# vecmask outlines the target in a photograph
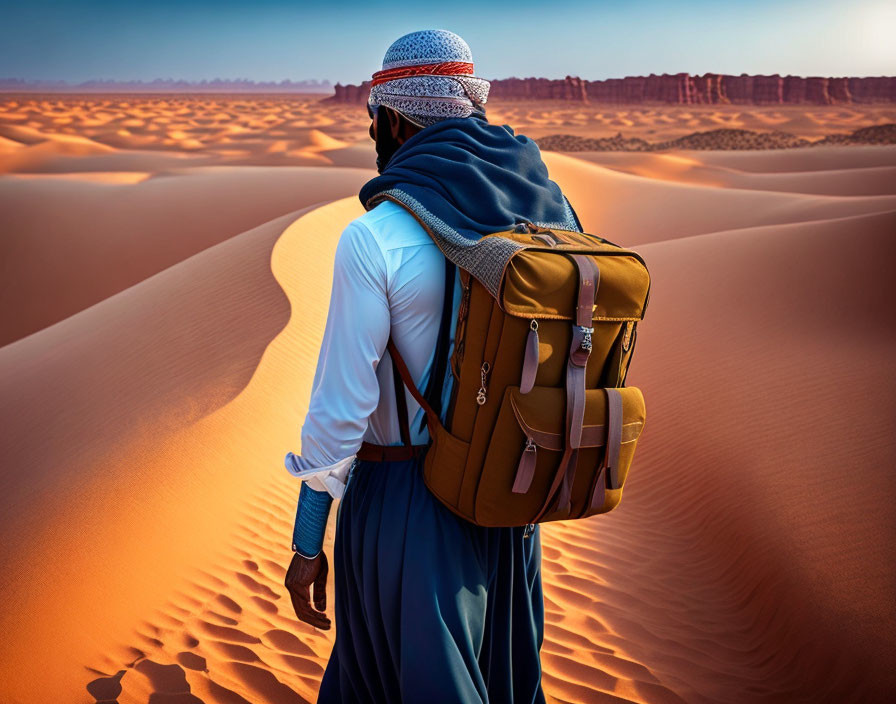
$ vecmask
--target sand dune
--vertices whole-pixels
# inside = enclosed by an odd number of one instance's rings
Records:
[[[881,167],[891,167],[894,162],[894,147],[866,145],[867,146],[829,146],[811,149],[754,151],[694,151],[682,150],[679,155],[697,157],[708,166],[721,166],[736,169],[743,172],[774,173],[800,172]]]
[[[65,153],[46,154],[54,148],[44,142],[64,142],[74,137],[82,141],[82,152],[95,155],[105,149],[111,152],[159,151],[188,158],[197,158],[199,164],[220,163],[267,165],[327,165],[329,161],[319,152],[340,147],[365,137],[370,121],[363,106],[326,109],[319,105],[320,96],[199,96],[181,95],[168,98],[156,96],[96,96],[74,98],[63,96],[11,96],[0,100],[0,136],[21,145],[20,149],[0,159],[0,171],[53,171],[75,166]]]
[[[682,151],[669,154],[602,152],[577,152],[571,156],[625,173],[658,180],[707,186],[821,195],[896,195],[896,167],[884,165],[859,168],[840,168],[778,173],[761,172],[754,173],[720,165],[708,166],[697,156],[686,156]],[[876,147],[881,153],[896,154],[896,147]]]
[[[295,212],[213,247],[50,328],[0,349],[4,471],[2,479],[2,588],[8,603],[0,618],[5,637],[0,645],[5,690],[26,702],[35,685],[47,701],[67,701],[95,678],[84,667],[133,662],[140,650],[149,651],[159,628],[177,623],[235,577],[217,571],[240,551],[232,532],[252,511],[260,535],[289,554],[287,518],[281,514],[269,528],[270,498],[260,497],[254,511],[242,501],[273,481],[285,498],[292,487],[281,474],[283,448],[294,441],[297,404],[304,403],[313,370],[307,343],[293,344],[282,356],[277,376],[263,381],[254,409],[243,406],[239,418],[217,419],[215,409],[240,407],[229,403],[246,387],[270,344],[290,318],[290,305],[270,271],[271,253]],[[213,634],[230,643],[226,599],[199,631],[180,635],[179,650],[197,636],[205,644]],[[258,586],[248,572],[242,579],[260,614],[281,596]],[[321,260],[299,265],[291,285],[323,275],[329,241],[324,241]],[[322,313],[312,312],[295,326],[311,337],[322,334]],[[272,416],[270,443],[257,433],[253,413]],[[264,399],[281,394],[281,403],[267,411]],[[48,661],[33,661],[35,652],[52,652]],[[278,627],[292,632],[292,620],[281,618]],[[242,557],[233,565],[241,574],[245,567]],[[121,644],[108,651],[103,642]]]
[[[218,167],[173,170],[145,177],[135,183],[72,179],[0,176],[0,205],[6,226],[0,239],[0,257],[3,283],[0,304],[0,344],[7,343],[46,327],[198,252],[284,213],[355,193],[364,182],[376,174],[375,170],[347,169],[310,170],[306,167]]]
[[[367,144],[370,120],[363,105],[321,103],[319,97],[295,95],[269,96],[222,95],[114,96],[11,95],[0,101],[0,136],[27,145],[72,135],[121,151],[160,151],[199,159],[201,165],[220,162],[263,165],[327,165],[326,144]],[[557,101],[522,102],[491,100],[486,107],[490,122],[509,125],[534,139],[560,133],[589,138],[609,138],[621,133],[627,139],[642,139],[652,142],[670,141],[696,132],[719,130],[783,131],[808,140],[896,122],[896,108],[888,104],[839,106],[797,105],[778,106],[738,105],[648,106],[580,104]],[[57,155],[51,159],[25,153],[0,160],[0,170],[46,170],[77,168],[72,159]]]
[[[563,692],[564,664],[589,659],[611,673],[632,671],[634,662],[647,669],[639,675],[654,688],[626,687],[624,697],[661,702],[659,684],[690,702],[807,701],[882,701],[895,684],[892,652],[896,607],[891,599],[894,520],[889,508],[896,496],[889,474],[896,458],[892,437],[893,397],[892,353],[896,335],[887,318],[896,290],[887,272],[895,252],[896,212],[826,221],[734,230],[642,246],[655,286],[629,383],[650,391],[648,423],[622,510],[597,520],[553,529],[549,582],[562,584],[548,636],[566,642],[566,632],[596,634],[590,646],[580,642],[574,653],[547,658],[548,680]],[[584,694],[569,701],[590,701]]]
[[[649,263],[654,287],[628,383],[644,388],[649,418],[621,507],[606,517],[546,525],[543,532],[546,629],[543,657],[545,691],[551,704],[605,702],[885,701],[894,688],[894,486],[888,474],[896,461],[892,317],[896,203],[889,180],[896,165],[893,148],[826,147],[768,153],[679,152],[661,155],[547,155],[548,166],[592,231],[639,249]],[[255,116],[237,102],[217,104],[228,116],[206,117],[193,102],[170,101],[147,117],[142,105],[77,113],[72,120],[97,130],[170,118],[169,129],[275,124],[289,118],[307,131],[277,157],[296,149],[324,157],[320,168],[207,167],[171,171],[91,168],[92,174],[151,174],[135,183],[65,176],[9,175],[0,180],[4,212],[17,212],[13,255],[36,270],[37,254],[64,247],[63,228],[36,206],[46,201],[80,239],[66,257],[87,273],[92,247],[109,247],[123,224],[140,235],[114,252],[120,265],[167,242],[167,259],[110,287],[111,266],[94,268],[71,292],[96,279],[96,299],[57,323],[0,348],[0,422],[4,427],[0,481],[0,585],[8,606],[0,614],[0,701],[202,701],[208,704],[312,702],[334,637],[297,622],[282,584],[298,487],[282,468],[283,453],[297,447],[328,301],[334,245],[343,226],[362,211],[352,182],[370,173],[350,169],[372,153],[344,127],[331,128],[308,112],[262,101]],[[205,197],[175,236],[171,218]],[[126,153],[72,156],[73,164]],[[320,197],[294,202],[302,188]],[[333,511],[324,547],[332,550]],[[99,235],[83,229],[97,219]]]
[[[712,187],[634,176],[591,164],[568,155],[547,152],[544,156],[550,175],[562,188],[574,206],[586,230],[604,236],[614,242],[635,245],[735,228],[746,222],[756,225],[793,223],[805,220],[820,220],[870,212],[885,212],[896,208],[896,195],[850,197],[828,196]],[[882,147],[892,154],[896,154],[896,148]]]

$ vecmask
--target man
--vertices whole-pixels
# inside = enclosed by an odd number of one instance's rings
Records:
[[[540,655],[544,626],[539,528],[526,538],[523,528],[483,528],[459,518],[440,503],[424,485],[421,469],[428,438],[421,408],[400,382],[385,348],[391,336],[412,377],[444,421],[454,375],[443,371],[451,351],[461,292],[455,262],[486,282],[507,255],[499,237],[479,242],[483,234],[509,229],[521,222],[581,230],[577,217],[557,185],[549,179],[536,144],[505,126],[490,125],[484,115],[489,83],[474,76],[471,50],[459,36],[443,29],[406,34],[388,47],[382,69],[374,74],[368,106],[380,175],[364,185],[359,196],[367,212],[346,227],[337,245],[330,307],[302,437],[302,455],[286,454],[287,469],[302,480],[293,539],[294,555],[285,580],[298,618],[323,630],[331,625],[325,613],[328,560],[321,546],[332,499],[339,498],[334,549],[336,639],[320,688],[318,702],[542,702]]]

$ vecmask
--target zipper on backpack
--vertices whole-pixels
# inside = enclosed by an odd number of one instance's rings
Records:
[[[486,360],[481,367],[481,385],[477,393],[476,400],[478,405],[481,406],[485,404],[487,400],[487,376],[490,370],[490,365]]]

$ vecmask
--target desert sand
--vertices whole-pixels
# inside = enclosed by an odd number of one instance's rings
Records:
[[[0,537],[0,702],[204,702],[208,704],[313,702],[334,636],[297,621],[283,583],[299,486],[281,462],[297,445],[326,314],[335,245],[344,225],[362,212],[356,189],[375,173],[365,114],[295,98],[199,97],[18,98],[0,103],[0,203],[3,211],[0,365]],[[747,152],[720,151],[545,153],[545,162],[591,232],[640,251],[649,265],[654,286],[628,382],[644,390],[649,415],[621,506],[606,516],[543,526],[546,638],[542,649],[545,693],[551,703],[640,702],[881,701],[896,688],[896,576],[894,344],[896,201],[896,146],[834,146]],[[736,120],[750,130],[788,120],[816,136],[894,121],[893,108],[738,108]],[[610,136],[620,129],[587,115],[580,126],[562,111],[508,104],[490,109],[491,121],[548,134],[580,127],[582,136]],[[676,137],[694,130],[694,109],[598,109],[609,120],[638,122],[626,136]],[[332,551],[333,509],[324,549]]]

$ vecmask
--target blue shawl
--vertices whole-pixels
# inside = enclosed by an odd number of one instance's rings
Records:
[[[482,235],[510,229],[518,223],[529,221],[539,226],[581,231],[581,225],[574,211],[556,183],[550,180],[537,143],[525,136],[515,135],[512,127],[492,125],[485,117],[447,118],[416,133],[397,148],[382,174],[365,183],[358,196],[367,211],[385,197],[392,197],[414,212],[436,235],[440,235],[456,246],[473,245]]]

